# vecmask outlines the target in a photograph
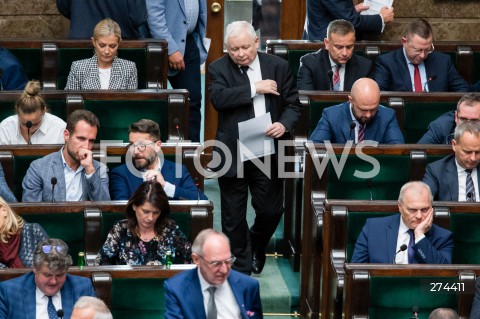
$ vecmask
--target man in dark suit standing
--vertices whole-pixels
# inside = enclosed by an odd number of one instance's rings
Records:
[[[57,318],[57,310],[63,310],[64,318],[70,318],[75,302],[82,296],[95,296],[95,292],[89,278],[70,275],[66,273],[72,263],[72,259],[68,252],[68,247],[62,240],[50,238],[40,241],[35,249],[33,258],[34,270],[20,277],[4,281],[0,283],[0,318],[17,319]]]
[[[354,83],[349,97],[349,101],[341,104],[329,107],[323,110],[322,116],[309,139],[316,143],[323,143],[326,141],[333,143],[345,143],[350,140],[358,143],[368,139],[383,144],[404,144],[404,139],[399,127],[394,111],[379,104],[380,96],[380,92],[378,86],[373,80],[366,78],[361,78]]]
[[[182,318],[240,318],[244,319],[251,318],[261,319],[263,316],[259,284],[257,280],[230,269],[237,259],[231,254],[228,239],[223,233],[212,229],[205,229],[198,234],[192,245],[192,258],[197,267],[193,269],[184,271],[164,282],[165,292],[165,319]]]
[[[350,91],[353,84],[357,79],[364,77],[369,77],[372,70],[372,61],[364,57],[359,56],[353,53],[355,41],[355,30],[352,24],[345,20],[334,20],[329,25],[327,31],[327,38],[324,38],[325,48],[318,51],[304,55],[300,60],[300,64],[297,81],[299,90],[321,90]]]
[[[358,38],[361,39],[363,33],[370,33],[375,35],[383,33],[385,24],[392,22],[394,18],[394,9],[385,7],[381,9],[379,14],[371,15],[360,15],[361,11],[369,9],[361,3],[354,7],[352,0],[307,0],[307,8],[305,25],[302,39],[307,40],[323,40],[327,35],[327,27],[331,21],[338,19],[343,19],[352,23],[356,29]]]
[[[408,23],[402,40],[403,48],[381,55],[376,58],[376,62],[375,71],[373,77],[382,91],[429,92],[466,92],[470,90],[469,86],[457,71],[448,55],[444,53],[434,51],[433,38],[433,32],[430,24],[425,19],[416,19]]]
[[[417,181],[407,183],[401,188],[398,200],[399,215],[396,214],[388,217],[368,218],[356,242],[351,263],[370,263],[423,264],[448,264],[452,263],[453,236],[451,232],[433,224],[433,218],[432,195],[428,186],[422,182]],[[400,249],[405,245],[407,249]]]
[[[442,115],[428,125],[428,130],[418,142],[418,144],[446,144],[450,145],[453,139],[454,133],[456,126],[466,121],[475,121],[480,122],[480,94],[476,93],[468,93],[463,95],[457,104],[457,111],[450,111]]]
[[[477,122],[466,121],[456,127],[452,143],[452,147],[455,154],[450,155],[427,165],[425,174],[423,181],[430,186],[435,200],[446,201],[469,201],[473,202],[480,201],[479,197],[478,188],[480,184],[479,173],[477,168],[480,163],[480,124]]]
[[[226,166],[224,175],[219,177],[221,197],[222,229],[230,240],[233,254],[237,257],[237,263],[233,266],[236,270],[246,273],[261,273],[265,262],[265,249],[284,211],[283,200],[283,182],[278,176],[278,167],[276,155],[261,155],[253,160],[240,161],[240,156],[245,153],[237,153],[237,146],[239,138],[239,125],[244,125],[245,121],[262,117],[271,120],[272,125],[266,125],[259,138],[263,142],[286,138],[293,129],[300,117],[301,109],[297,88],[287,62],[278,57],[257,52],[259,41],[251,24],[244,21],[230,23],[226,30],[225,44],[229,54],[209,65],[210,82],[209,93],[213,105],[218,112],[217,146],[226,146],[227,152],[219,152],[223,162],[215,170],[220,171]],[[246,218],[246,210],[249,187],[252,197],[252,203],[256,213],[255,222],[249,230]],[[232,161],[231,165],[225,165],[226,155],[231,155]],[[264,161],[266,167],[257,167],[259,161]]]

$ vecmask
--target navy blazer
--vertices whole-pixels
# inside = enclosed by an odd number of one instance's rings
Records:
[[[175,185],[175,192],[174,197],[169,199],[180,200],[206,200],[208,199],[198,188],[192,179],[188,171],[184,165],[181,166],[181,177],[176,177],[177,164],[167,160],[164,160],[161,170],[161,173],[165,181]],[[127,165],[123,164],[113,169],[110,174],[110,193],[112,200],[128,200],[136,189],[143,183],[143,179],[132,174],[128,169]]]
[[[351,0],[307,0],[307,13],[304,32],[302,38],[305,40],[324,40],[326,37],[326,31],[329,23],[334,20],[339,19],[343,19],[352,23],[355,28],[357,41],[362,38],[362,33],[369,33],[375,35],[380,34],[382,30],[382,19],[379,14],[373,15],[362,15],[356,12],[355,7]]]
[[[11,319],[36,319],[36,286],[33,272],[31,272],[13,279],[4,281],[0,283],[0,318]],[[70,319],[75,302],[82,296],[96,296],[95,292],[90,279],[88,278],[67,274],[65,282],[61,290],[62,309],[64,312],[64,319]]]
[[[316,143],[322,143],[327,140],[333,143],[345,143],[349,140],[355,140],[355,132],[349,127],[352,122],[352,117],[350,111],[350,102],[346,102],[341,104],[329,107],[323,110],[322,116],[317,125],[309,140],[311,140]],[[364,139],[376,141],[381,144],[404,144],[404,138],[401,132],[393,110],[389,108],[379,105],[377,113],[367,126],[365,132]]]
[[[0,68],[3,69],[3,73],[1,77],[0,76],[1,87],[0,89],[7,90],[24,90],[25,87],[28,81],[28,78],[21,64],[15,56],[11,52],[4,48],[0,48]]]
[[[356,242],[351,262],[354,263],[385,263],[389,264],[393,263],[396,253],[396,248],[401,215],[395,214],[387,217],[372,218],[368,218]],[[453,236],[451,232],[436,225],[432,224],[432,228],[425,235],[425,237],[413,246],[415,257],[420,264],[451,264],[452,260],[453,240]]]
[[[455,118],[455,111],[450,111],[445,113],[433,121],[428,125],[428,130],[422,137],[418,142],[418,144],[445,144],[450,145],[452,140],[454,136],[454,132],[456,127]]]
[[[476,282],[476,290],[470,315],[469,319],[480,319],[480,277],[477,277]]]
[[[380,55],[376,59],[375,71],[373,75],[374,80],[378,83],[381,91],[398,91],[409,92],[413,91],[410,74],[402,46],[402,48]],[[427,78],[435,73],[438,77],[428,83],[428,92],[466,92],[470,90],[469,86],[457,71],[448,55],[440,52],[434,51],[424,61]]]
[[[332,70],[329,57],[328,50],[324,49],[320,49],[319,51],[306,54],[300,60],[300,65],[297,80],[297,85],[299,90],[330,90],[331,80],[328,75],[328,71]],[[345,68],[344,91],[350,91],[352,86],[355,81],[361,78],[371,76],[373,64],[370,59],[353,54],[351,59],[345,64]]]
[[[164,282],[165,294],[165,319],[177,318],[194,319],[206,319],[206,315],[198,272],[198,267],[190,270],[186,270],[178,274]],[[229,283],[240,309],[242,319],[247,319],[252,318],[259,319],[263,318],[263,314],[260,296],[259,285],[257,280],[241,273],[231,270],[228,279]]]
[[[434,199],[440,201],[458,201],[459,195],[458,174],[455,159],[455,153],[446,157],[431,163],[427,165],[425,174],[422,181],[429,185]],[[480,185],[480,171],[477,170],[478,185]],[[476,192],[478,197],[479,192],[478,190]]]

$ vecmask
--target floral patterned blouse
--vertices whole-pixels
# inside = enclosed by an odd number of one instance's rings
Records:
[[[143,241],[127,229],[127,220],[125,219],[116,223],[110,231],[104,244],[97,255],[94,265],[165,265],[166,253],[169,249],[172,253],[172,260],[177,263],[191,263],[191,244],[173,220],[168,220],[162,232],[148,242]]]

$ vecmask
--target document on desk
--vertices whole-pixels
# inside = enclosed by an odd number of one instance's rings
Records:
[[[273,138],[265,134],[266,129],[272,124],[270,112],[265,114],[243,122],[238,123],[240,147],[239,149],[240,153],[240,158],[242,162],[256,158],[264,157],[265,156],[275,154],[274,142]]]
[[[391,7],[393,4],[393,0],[364,0],[363,5],[365,6],[369,6],[369,9],[361,12],[361,15],[372,15],[379,14],[382,7]]]

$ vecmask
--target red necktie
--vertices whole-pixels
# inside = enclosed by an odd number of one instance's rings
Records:
[[[414,91],[417,92],[423,92],[421,80],[418,64],[414,64]]]
[[[333,90],[335,91],[339,91],[340,89],[340,79],[339,70],[341,66],[342,65],[338,65],[340,64],[336,65],[336,69],[333,76]]]

